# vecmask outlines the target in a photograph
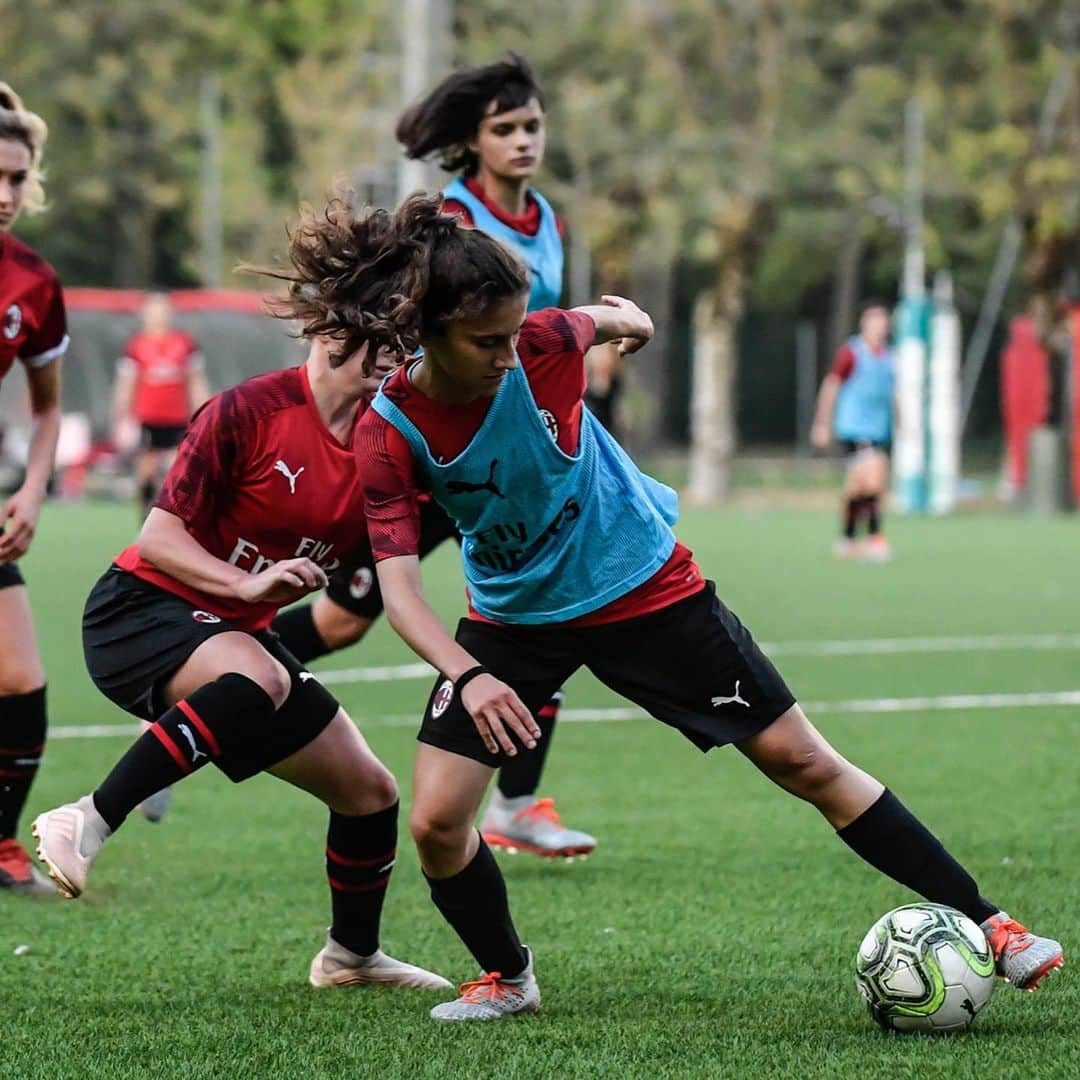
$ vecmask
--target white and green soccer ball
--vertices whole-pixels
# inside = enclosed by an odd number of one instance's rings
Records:
[[[856,986],[874,1019],[886,1029],[908,1032],[946,1033],[966,1030],[989,1000],[995,984],[995,960],[985,936],[976,924],[954,908],[924,902],[895,908],[877,921],[863,939],[856,958]]]

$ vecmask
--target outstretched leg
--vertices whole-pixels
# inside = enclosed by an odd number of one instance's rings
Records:
[[[814,805],[837,831],[838,836],[867,863],[929,900],[956,908],[982,926],[995,951],[999,972],[1017,987],[1033,990],[1043,976],[1063,963],[1060,943],[1033,935],[980,893],[975,881],[938,840],[886,787],[839,755],[809,721],[796,704],[764,730],[738,744],[740,750],[779,786]]]

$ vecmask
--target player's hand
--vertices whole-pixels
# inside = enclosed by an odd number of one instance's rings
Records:
[[[626,319],[626,328],[620,339],[615,339],[612,343],[617,345],[619,355],[624,356],[637,351],[651,340],[654,332],[653,322],[650,316],[629,299],[613,295],[602,295],[601,304],[619,309]]]
[[[831,443],[831,433],[828,425],[821,423],[814,423],[811,430],[810,437],[812,445],[818,449],[823,450],[827,450]]]
[[[3,506],[2,515],[3,532],[0,536],[0,563],[9,563],[15,561],[24,555],[28,549],[35,533],[43,497],[34,492],[29,491],[24,487],[15,492]]]
[[[489,674],[482,674],[468,682],[461,694],[462,705],[471,716],[488,752],[496,754],[501,751],[512,757],[517,754],[517,749],[508,732],[513,732],[528,750],[534,748],[542,732],[531,714],[511,687]]]
[[[328,580],[325,571],[310,559],[302,557],[280,561],[257,574],[245,576],[236,587],[235,593],[238,598],[249,603],[271,602],[278,603],[288,603],[309,593],[326,587]]]

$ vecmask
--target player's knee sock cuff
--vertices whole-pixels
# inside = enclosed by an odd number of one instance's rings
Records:
[[[19,818],[42,758],[47,727],[46,688],[43,686],[27,693],[0,696],[0,777],[4,778],[0,786],[0,840],[16,835]]]
[[[129,813],[145,799],[223,755],[242,752],[246,742],[269,724],[277,710],[270,695],[251,679],[238,673],[228,673],[201,687],[169,709],[133,744],[94,793],[94,802],[100,814],[114,832],[121,825]]]
[[[332,898],[333,920],[331,935],[338,944],[361,956],[369,956],[378,950],[381,909],[396,856],[399,804],[395,802],[391,807],[367,815],[347,816],[331,811],[326,850],[326,870]]]
[[[504,879],[493,854],[481,838],[476,856],[464,869],[452,877],[438,879],[427,877],[433,901],[485,972],[499,971],[506,978],[516,977],[526,968],[528,959],[512,922]]]
[[[323,640],[317,628],[314,618],[314,609],[311,603],[293,607],[278,614],[273,621],[271,628],[278,636],[285,648],[303,664],[307,664],[312,660],[328,654],[332,651]]]
[[[899,800],[888,788],[881,796],[855,820],[838,831],[838,836],[858,855],[877,869],[929,900],[956,908],[980,924],[998,909],[980,895],[976,882],[935,837]]]

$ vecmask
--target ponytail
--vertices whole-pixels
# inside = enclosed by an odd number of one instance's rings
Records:
[[[416,350],[423,336],[441,334],[451,322],[479,313],[491,304],[529,291],[529,272],[517,255],[484,233],[462,226],[456,216],[442,213],[442,196],[416,193],[406,199],[394,213],[369,208],[355,213],[347,196],[334,197],[321,213],[303,207],[298,225],[288,233],[290,269],[243,266],[245,271],[263,274],[289,283],[288,296],[269,302],[272,315],[303,322],[302,337],[327,336],[341,343],[332,360],[336,367],[366,343],[365,373],[372,371],[379,348],[389,348],[403,359]]]

